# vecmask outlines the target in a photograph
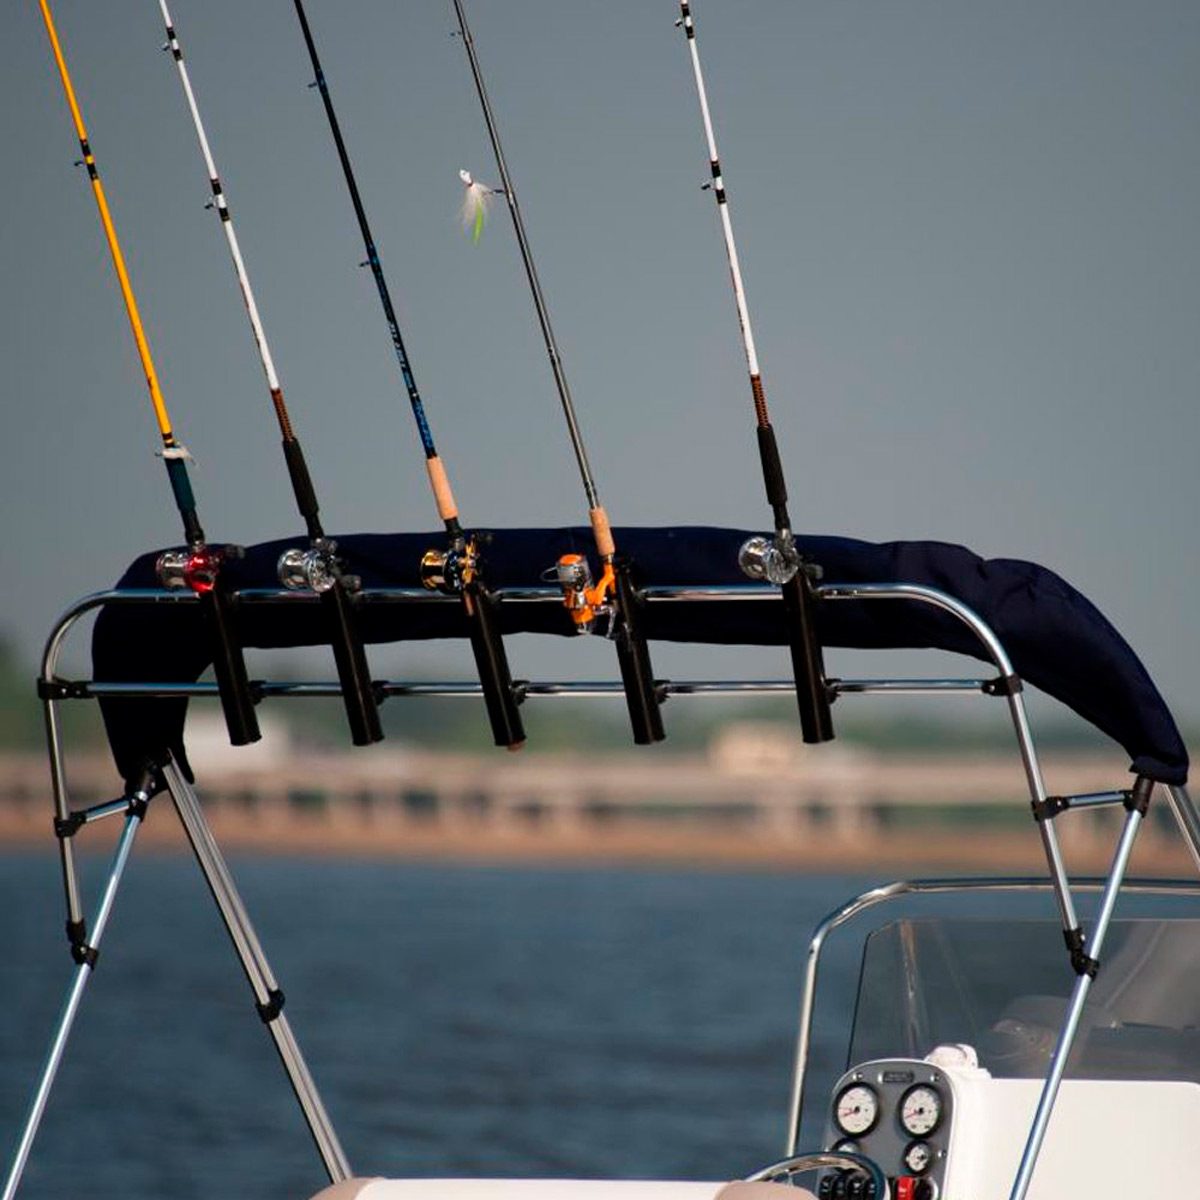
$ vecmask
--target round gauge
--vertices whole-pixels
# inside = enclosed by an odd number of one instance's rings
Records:
[[[927,1142],[918,1140],[909,1144],[904,1151],[903,1160],[905,1166],[912,1175],[920,1175],[927,1171],[931,1165],[935,1156],[935,1152],[932,1146]]]
[[[834,1114],[837,1127],[844,1133],[857,1136],[866,1133],[874,1127],[879,1115],[879,1104],[877,1095],[871,1087],[865,1084],[851,1084],[838,1095],[834,1108]]]
[[[861,1154],[861,1148],[858,1142],[851,1138],[844,1138],[835,1143],[832,1148],[832,1152],[857,1154]]]
[[[900,1123],[905,1132],[915,1137],[923,1137],[933,1131],[939,1124],[942,1113],[942,1101],[937,1089],[927,1085],[918,1085],[909,1089],[902,1098],[899,1111]]]

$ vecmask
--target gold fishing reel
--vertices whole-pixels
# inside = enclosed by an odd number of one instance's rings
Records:
[[[475,579],[479,564],[479,555],[476,537],[457,543],[444,550],[430,549],[422,556],[419,572],[422,585],[428,590],[451,595],[458,594]]]

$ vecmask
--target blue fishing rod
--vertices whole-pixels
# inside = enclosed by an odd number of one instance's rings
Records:
[[[496,601],[485,584],[482,536],[464,531],[446,471],[436,447],[401,332],[384,273],[302,1],[294,0],[295,8],[366,251],[366,262],[371,270],[425,456],[427,472],[437,508],[448,538],[445,549],[431,549],[422,557],[421,578],[427,588],[460,597],[495,744],[515,750],[526,740],[519,709],[519,694],[513,683],[495,611]]]

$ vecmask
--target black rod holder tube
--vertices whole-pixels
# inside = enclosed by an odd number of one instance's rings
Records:
[[[664,740],[665,734],[647,643],[641,620],[641,601],[633,582],[630,561],[618,555],[614,563],[617,605],[615,640],[619,667],[624,687],[625,697],[636,744],[650,744]]]
[[[235,746],[245,745],[259,740],[261,736],[254,707],[255,699],[248,678],[242,650],[234,628],[235,602],[218,577],[216,586],[200,595],[200,605],[209,638],[214,670],[230,741]]]
[[[518,707],[518,701],[494,612],[495,601],[482,582],[477,578],[464,585],[460,594],[472,649],[495,745],[517,750],[524,743],[526,735]]]
[[[807,572],[803,566],[788,582],[782,585],[782,591],[803,741],[810,744],[825,742],[834,738],[829,691],[825,680],[822,649],[816,633],[814,612],[817,601]]]
[[[354,745],[361,746],[379,742],[383,736],[377,705],[362,639],[357,627],[354,601],[343,578],[339,578],[333,587],[321,594],[321,606],[325,613],[344,706]]]

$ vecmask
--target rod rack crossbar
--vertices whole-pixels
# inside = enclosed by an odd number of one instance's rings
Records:
[[[66,700],[90,700],[104,698],[207,698],[219,696],[215,682],[158,682],[70,680],[53,679],[43,683],[68,684],[70,689],[59,698]],[[975,694],[988,695],[985,680],[957,679],[868,679],[831,681],[830,689],[834,694],[863,695]],[[790,679],[762,680],[658,680],[655,687],[661,696],[784,695],[794,692],[794,681]],[[605,697],[623,695],[623,684],[617,680],[586,681],[546,680],[542,681],[516,681],[514,686],[520,698]],[[478,682],[445,680],[415,682],[379,680],[372,687],[379,697],[424,698],[432,697],[479,698],[484,692]],[[251,680],[251,688],[257,698],[330,698],[342,694],[337,681],[291,681]]]
[[[940,608],[956,617],[972,631],[1004,678],[1015,676],[1006,652],[988,625],[965,604],[936,589],[916,585],[892,584],[822,585],[816,592],[827,600],[910,600]],[[57,662],[68,633],[83,616],[103,606],[196,604],[199,598],[188,590],[127,588],[102,591],[85,596],[65,611],[51,631],[43,653],[41,675],[42,685],[68,683],[57,676]],[[783,602],[777,588],[750,585],[658,586],[644,589],[639,595],[648,604],[707,602]],[[826,681],[831,695],[893,692],[903,694],[986,692],[988,681],[973,679],[875,679]],[[201,696],[211,694],[207,684],[78,683],[77,682],[59,699],[125,695],[150,696]],[[658,683],[661,694],[764,694],[794,690],[794,682],[781,681]],[[456,604],[457,598],[421,588],[365,588],[357,597],[363,605]],[[282,589],[248,588],[230,592],[231,604],[313,605],[320,601],[315,594]],[[467,684],[375,683],[381,695],[476,695],[480,689]],[[501,603],[561,605],[561,591],[557,588],[499,588],[493,596]],[[520,685],[526,695],[609,695],[609,684],[528,683]],[[258,695],[336,695],[327,684],[270,683],[259,680],[252,685]]]

